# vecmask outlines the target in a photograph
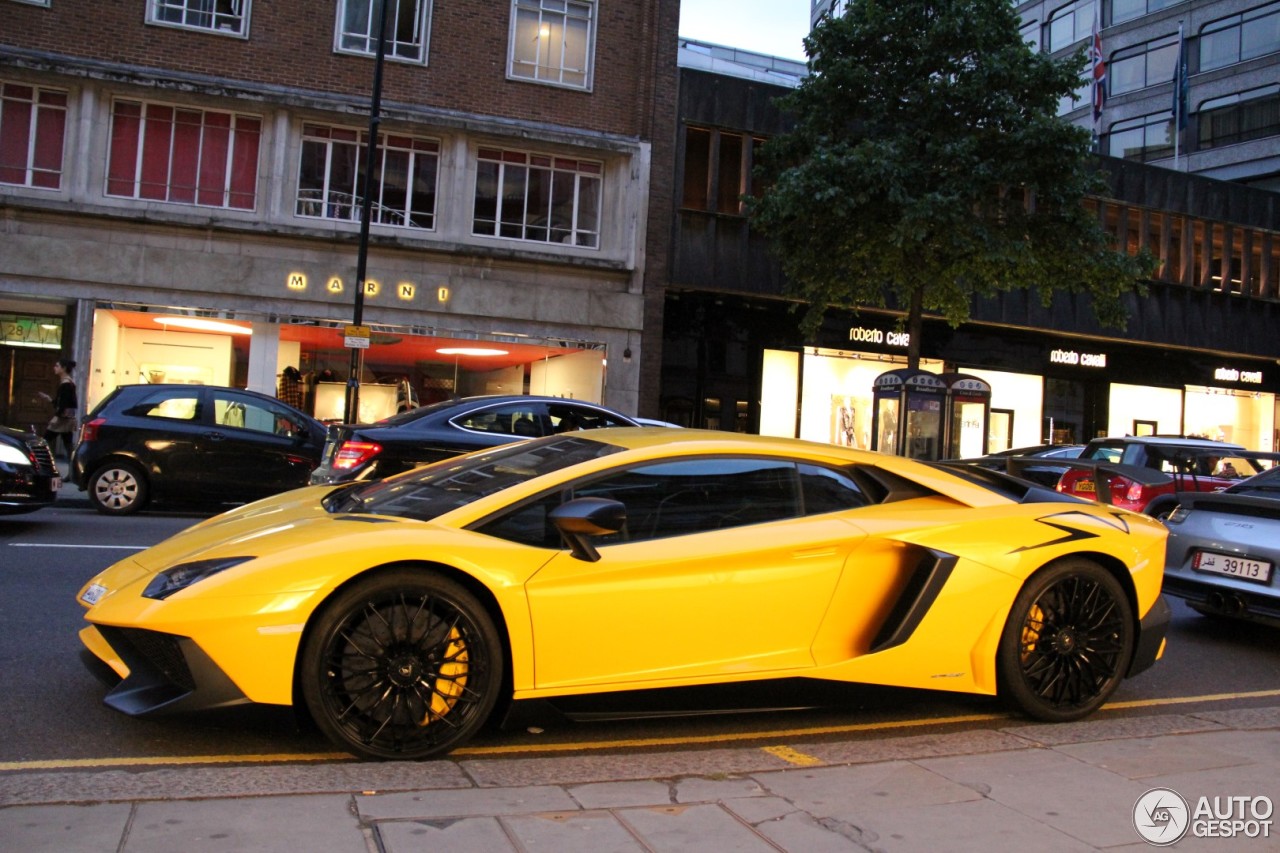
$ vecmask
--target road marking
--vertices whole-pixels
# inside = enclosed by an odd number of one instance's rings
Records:
[[[755,739],[771,739],[892,730],[1013,718],[1011,714],[989,713],[945,717],[761,732],[744,732],[701,736],[633,739],[584,743],[563,743],[482,747],[463,747],[452,751],[449,756],[496,756],[513,754],[583,752],[622,748],[637,748],[722,743]],[[168,765],[173,766],[237,763],[308,762],[355,759],[347,753],[286,754],[260,755],[216,755],[210,756],[73,759],[0,762],[0,771],[79,769],[99,767]],[[1280,689],[1249,692],[1225,693],[1119,702],[1106,705],[1097,712],[1232,700],[1280,697]]]
[[[42,543],[28,543],[18,542],[16,543],[7,543],[9,547],[55,548],[82,549],[115,549],[141,551],[151,547],[146,545],[135,546],[131,545],[94,545],[72,544]]]
[[[822,760],[816,757],[785,746],[762,747],[763,752],[773,755],[791,764],[798,766],[815,766],[825,764]]]

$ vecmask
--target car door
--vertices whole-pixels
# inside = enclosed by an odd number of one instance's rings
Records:
[[[699,679],[734,672],[797,672],[814,665],[812,645],[845,563],[863,534],[841,515],[829,512],[803,516],[797,465],[785,460],[741,458],[688,459],[640,466],[573,488],[572,497],[592,496],[619,499],[627,507],[628,525],[623,533],[596,539],[602,559],[591,564],[560,550],[526,585],[534,633],[536,683],[542,689],[609,683]],[[540,530],[528,520],[530,506],[524,509],[526,531]]]
[[[122,405],[118,413],[109,409],[98,432],[98,442],[103,447],[97,455],[99,459],[111,452],[133,457],[143,466],[153,487],[161,493],[182,496],[199,488],[195,478],[201,466],[200,447],[204,430],[204,396],[202,387],[165,385],[161,386],[137,386],[141,390],[121,395]]]
[[[310,473],[317,463],[320,451],[306,427],[292,410],[275,401],[229,389],[205,388],[209,398],[206,419],[200,445],[201,457],[199,480],[207,497],[228,500],[251,500],[307,484]]]

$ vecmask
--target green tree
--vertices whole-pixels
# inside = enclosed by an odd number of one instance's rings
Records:
[[[823,19],[806,40],[810,74],[779,103],[794,119],[794,128],[765,144],[758,173],[767,189],[747,202],[755,224],[772,241],[794,294],[809,305],[801,327],[811,337],[829,306],[888,308],[906,313],[910,366],[918,366],[923,312],[939,314],[955,327],[968,320],[975,297],[1033,287],[1048,306],[1055,291],[1087,292],[1101,324],[1122,329],[1127,321],[1124,298],[1151,269],[1150,258],[1121,252],[1082,200],[1106,189],[1090,147],[1090,132],[1057,118],[1058,101],[1076,91],[1086,59],[1083,51],[1062,62],[1032,50],[1019,33],[1019,20],[1009,0],[853,0],[844,16]]]

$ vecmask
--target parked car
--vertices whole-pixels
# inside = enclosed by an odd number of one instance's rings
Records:
[[[1042,444],[1009,449],[987,455],[958,461],[994,470],[1003,471],[1051,488],[1056,486],[1062,474],[1069,468],[1065,465],[1055,465],[1049,460],[1077,458],[1084,449],[1084,444]]]
[[[1268,465],[1240,445],[1203,439],[1159,436],[1128,436],[1093,439],[1078,456],[1081,462],[1101,462],[1158,472],[1164,475],[1148,479],[1136,470],[1126,477],[1122,467],[1109,472],[1105,490],[1099,490],[1097,472],[1086,466],[1072,466],[1062,475],[1057,487],[1059,491],[1088,499],[1102,500],[1117,506],[1159,517],[1171,512],[1183,496],[1191,493],[1220,491],[1247,477],[1264,470]]]
[[[0,515],[27,513],[54,503],[61,484],[61,476],[46,440],[33,433],[0,425]]]
[[[1280,583],[1275,572],[1280,560],[1280,468],[1275,467],[1226,488],[1221,493],[1184,495],[1176,509],[1164,520],[1169,532],[1164,590],[1170,595],[1185,600],[1190,607],[1202,613],[1260,622],[1280,627]]]
[[[592,693],[787,678],[869,683],[1000,696],[1031,717],[1051,721],[1077,720],[1100,707],[1125,677],[1143,671],[1161,655],[1170,610],[1160,594],[1167,530],[1153,519],[1072,498],[990,470],[934,466],[899,457],[788,439],[684,429],[618,428],[549,436],[450,459],[386,479],[297,490],[209,519],[90,578],[76,596],[85,609],[86,662],[112,685],[104,701],[125,714],[144,715],[242,703],[302,704],[334,743],[361,757],[420,760],[465,744],[498,706]]]
[[[638,425],[637,420],[595,404],[563,398],[522,395],[494,395],[453,399],[398,413],[372,424],[344,424],[331,426],[320,465],[311,476],[311,483],[328,483],[382,478],[455,455],[520,440],[574,430]]]
[[[213,503],[249,501],[307,484],[324,446],[325,428],[318,420],[269,396],[232,388],[176,384],[118,386],[85,418],[72,462],[73,480],[101,513],[120,515],[135,513],[152,501]]]

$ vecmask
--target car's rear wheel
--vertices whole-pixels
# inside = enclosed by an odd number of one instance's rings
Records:
[[[89,500],[99,512],[110,515],[127,515],[139,511],[147,502],[149,493],[146,479],[139,467],[128,461],[112,461],[102,466],[91,477],[88,487]]]
[[[1136,641],[1131,605],[1120,583],[1102,567],[1086,559],[1068,559],[1049,565],[1031,577],[1017,596],[1003,632],[997,656],[999,692],[1006,701],[1033,718],[1057,722],[1080,719],[1102,706],[1118,686],[1129,666]]]
[[[442,754],[465,742],[483,725],[494,706],[503,684],[503,657],[499,637],[491,618],[476,598],[458,583],[423,570],[396,569],[377,573],[341,592],[324,608],[309,631],[300,660],[300,683],[306,705],[319,728],[332,740],[360,757],[380,759],[422,759]]]

